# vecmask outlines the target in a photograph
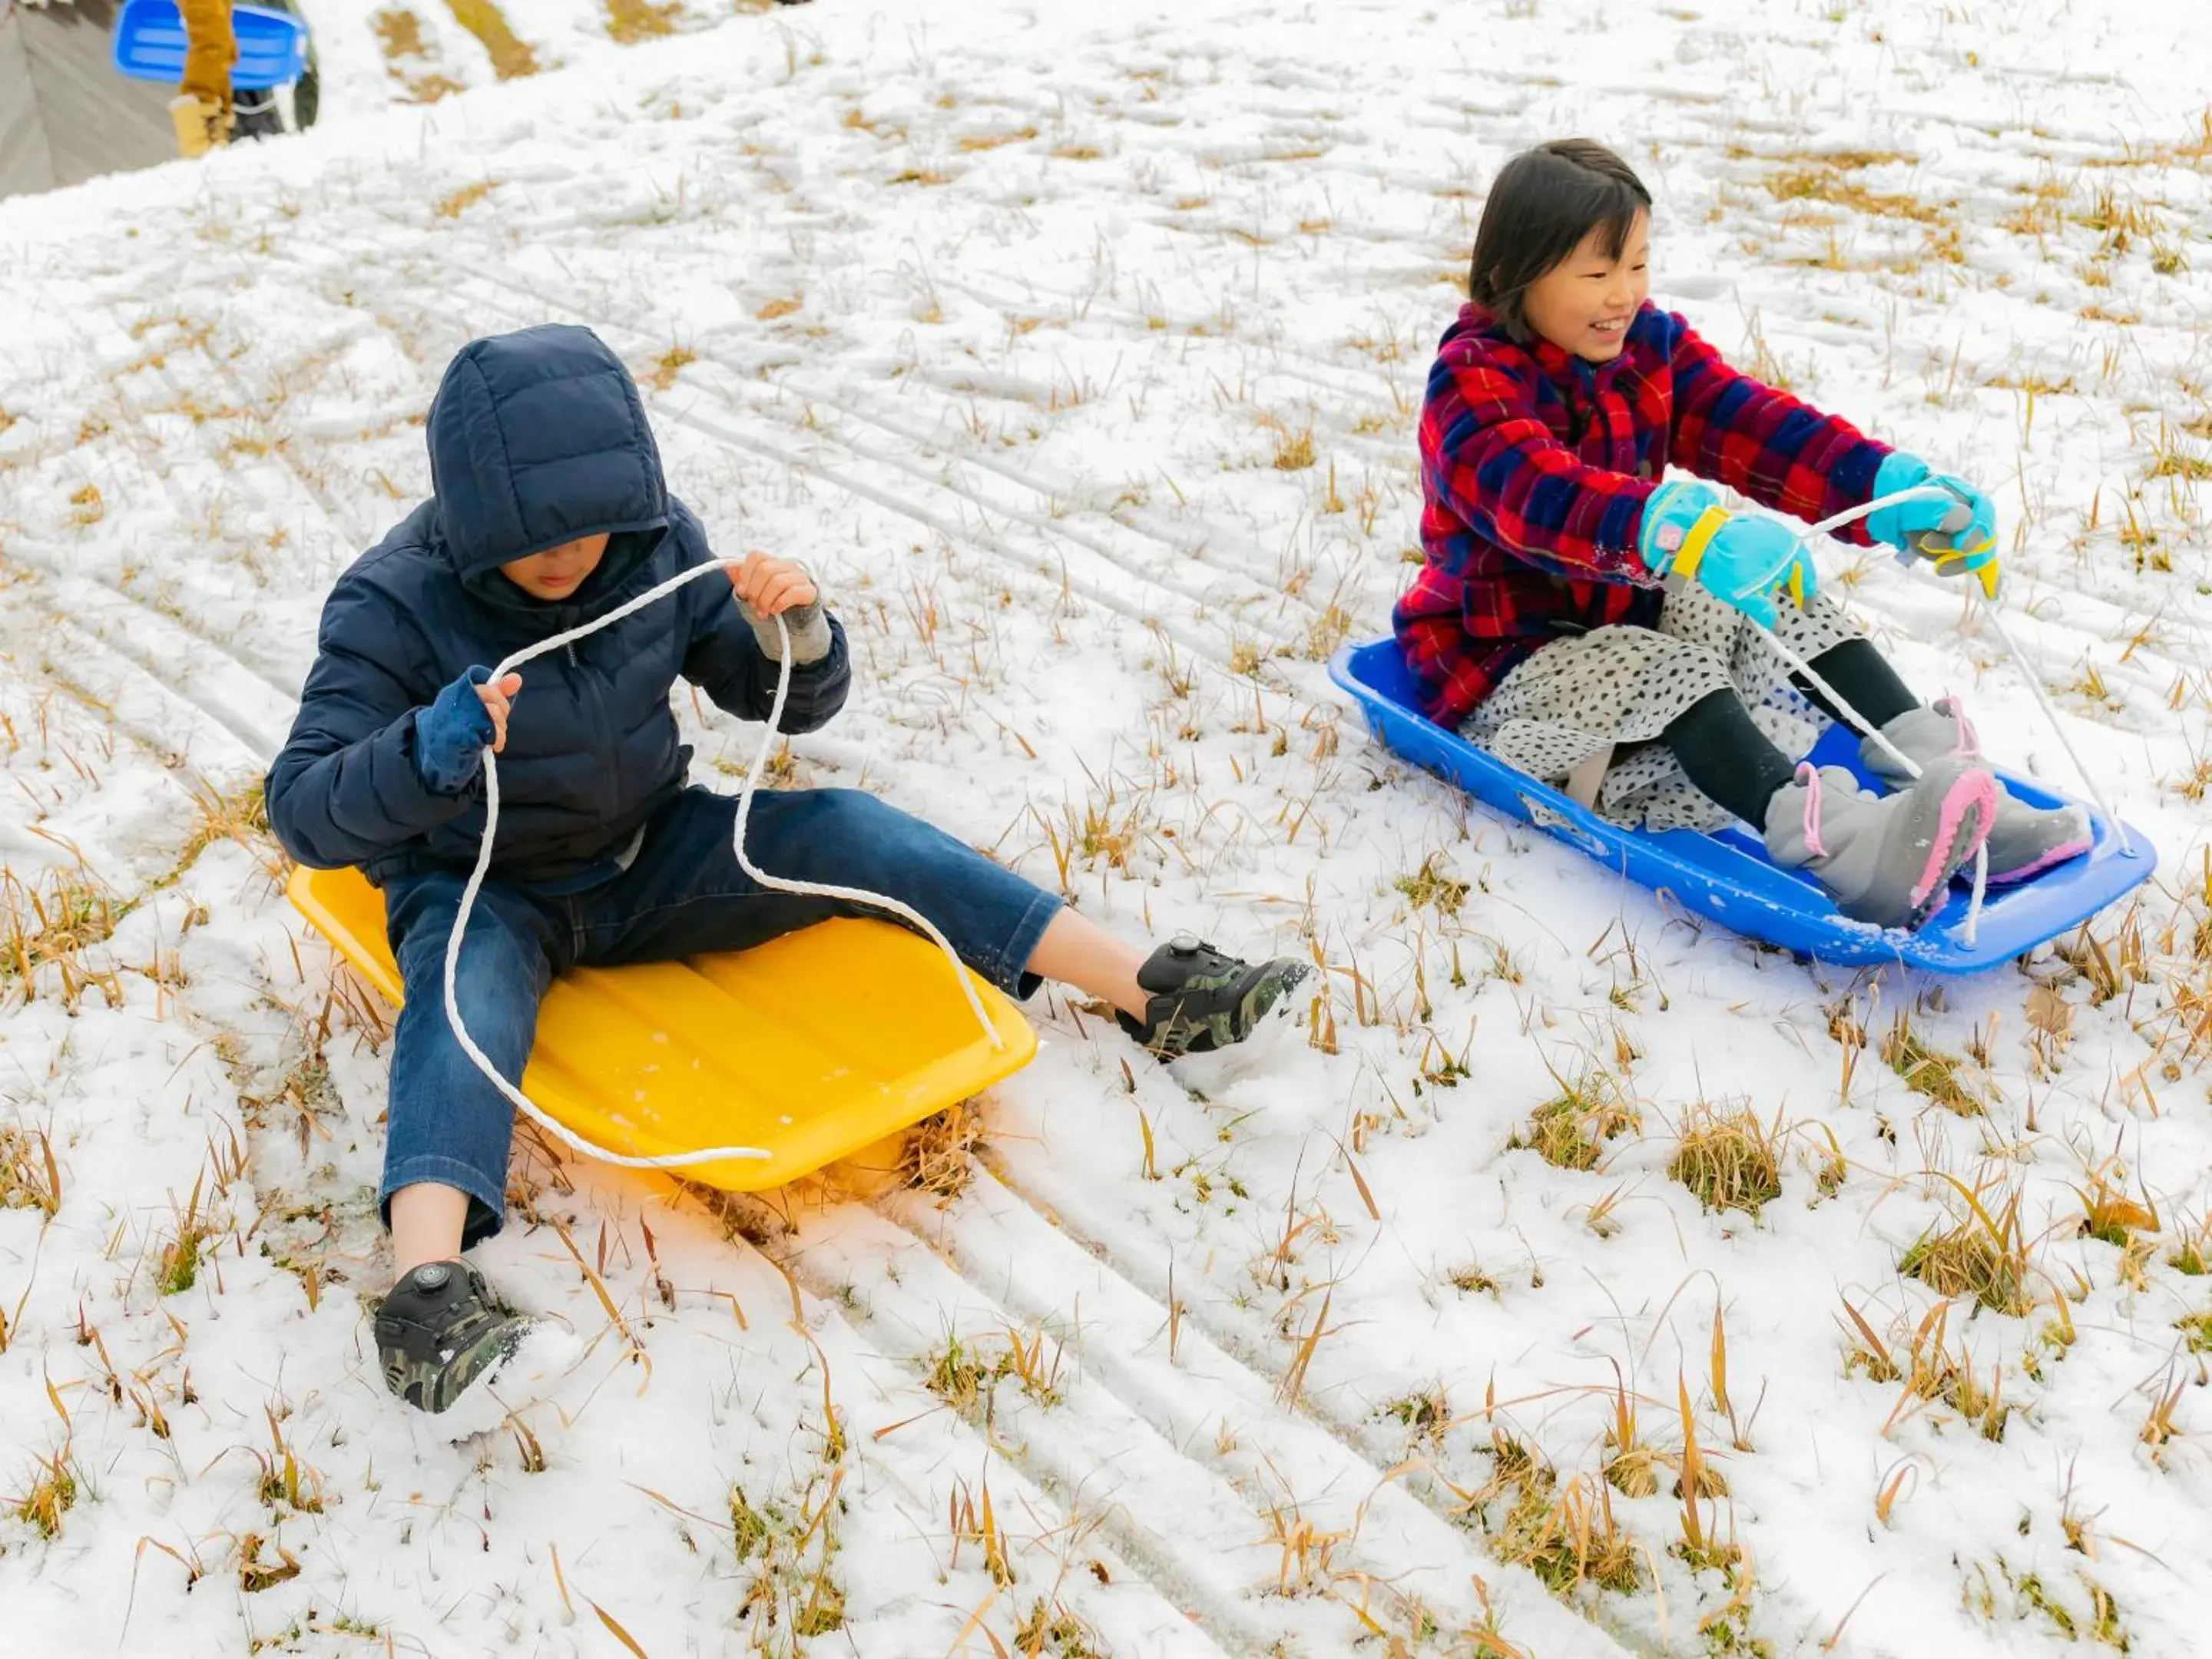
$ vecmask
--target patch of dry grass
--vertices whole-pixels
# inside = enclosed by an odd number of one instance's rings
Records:
[[[1316,453],[1312,425],[1309,423],[1294,432],[1285,427],[1276,425],[1271,465],[1278,471],[1303,471],[1316,465]]]
[[[1035,1402],[1048,1407],[1060,1404],[1060,1374],[1063,1349],[1056,1343],[1046,1352],[1047,1336],[1040,1330],[1025,1336],[1008,1329],[1002,1345],[951,1337],[934,1356],[922,1378],[923,1387],[964,1419],[981,1425],[990,1414],[998,1384],[1011,1378]]]
[[[957,147],[963,152],[972,153],[982,152],[1008,144],[1033,141],[1039,137],[1038,130],[1033,126],[1025,126],[1008,131],[967,134],[957,139]]]
[[[503,81],[529,76],[538,72],[541,67],[529,45],[516,35],[499,6],[491,0],[446,0],[447,7],[457,21],[483,46],[497,77]]]
[[[1406,1429],[1409,1442],[1435,1447],[1440,1446],[1453,1421],[1448,1397],[1440,1386],[1404,1395],[1384,1404],[1380,1413],[1396,1420]]]
[[[1565,1170],[1588,1170],[1599,1163],[1606,1141],[1641,1127],[1640,1113],[1626,1097],[1619,1079],[1601,1069],[1591,1068],[1571,1083],[1553,1073],[1562,1092],[1534,1110],[1526,1131],[1516,1134],[1510,1145],[1534,1149],[1547,1162]]]
[[[492,179],[483,179],[459,188],[441,198],[434,205],[434,212],[437,217],[451,220],[457,219],[469,208],[483,199],[496,188],[499,181]]]
[[[79,1496],[79,1480],[65,1449],[39,1464],[26,1492],[7,1502],[8,1512],[38,1532],[42,1538],[51,1540],[61,1533],[64,1516],[76,1504]]]
[[[1881,1046],[1881,1056],[1910,1089],[1960,1116],[1978,1116],[1984,1114],[1985,1104],[1964,1082],[1961,1075],[1966,1061],[1925,1045],[1912,1028],[1908,1016],[1902,1009]]]
[[[43,1131],[0,1125],[0,1208],[35,1208],[50,1219],[58,1212],[63,1197],[63,1181],[50,1137]]]
[[[1030,1659],[1108,1659],[1108,1651],[1097,1634],[1064,1605],[1039,1597],[1013,1632],[1013,1652]]]
[[[232,840],[252,854],[273,877],[281,877],[286,866],[270,830],[261,783],[258,781],[227,794],[206,785],[194,790],[198,823],[180,849],[172,871],[150,884],[156,889],[172,885],[210,846],[218,840]]]
[[[2089,1172],[2087,1183],[2075,1188],[2083,1207],[2083,1231],[2087,1236],[2125,1251],[2136,1243],[2137,1232],[2155,1233],[2162,1230],[2155,1207],[2128,1197],[2124,1187],[2124,1171],[2109,1161]]]
[[[1901,219],[1928,225],[1943,224],[1955,201],[1931,204],[1908,194],[1869,191],[1850,175],[1879,163],[1906,159],[1885,152],[1837,152],[1822,155],[1806,154],[1778,168],[1761,182],[1778,202],[1810,201],[1843,208],[1872,217]]]
[[[963,1192],[972,1175],[975,1149],[985,1138],[986,1127],[979,1102],[963,1100],[922,1121],[908,1132],[901,1153],[900,1170],[904,1186],[932,1194],[943,1205]]]
[[[672,390],[682,368],[697,360],[697,354],[692,349],[680,343],[672,345],[655,358],[652,368],[641,379],[656,391],[665,392]]]
[[[102,979],[84,966],[81,957],[86,950],[106,940],[132,906],[80,871],[57,869],[27,884],[9,870],[0,868],[0,990],[16,984],[26,997],[36,994],[40,969],[50,966],[58,969],[64,1006],[74,1007],[84,988]]]
[[[2118,156],[2087,158],[2083,166],[2094,169],[2102,169],[2160,166],[2201,167],[2212,159],[2212,107],[2199,112],[2197,131],[2177,141],[2152,144],[2138,151],[2130,143]]]
[[[1413,908],[1432,908],[1442,916],[1455,915],[1470,892],[1471,885],[1437,866],[1441,854],[1431,853],[1415,872],[1399,878],[1394,885]]]
[[[419,58],[426,55],[427,49],[421,17],[406,7],[392,6],[379,10],[370,17],[370,25],[388,64],[402,58]]]
[[[1503,1560],[1528,1568],[1555,1595],[1566,1595],[1584,1583],[1620,1594],[1632,1594],[1643,1584],[1641,1564],[1634,1541],[1615,1519],[1608,1485],[1587,1474],[1577,1474],[1561,1486],[1547,1468],[1522,1483],[1491,1542],[1493,1552]]]
[[[1919,1279],[1942,1297],[1968,1297],[1993,1311],[2018,1317],[2030,1311],[2037,1301],[2028,1287],[2034,1271],[2020,1213],[2021,1195],[2015,1188],[1995,1212],[1983,1201],[1988,1185],[1972,1189],[1948,1175],[1938,1176],[1953,1189],[1953,1224],[1930,1228],[1907,1250],[1898,1264],[1901,1275]]]
[[[602,14],[609,38],[618,44],[626,45],[672,35],[684,18],[684,8],[679,0],[602,0]]]
[[[764,1642],[764,1650],[781,1650],[779,1626],[802,1640],[834,1634],[845,1624],[845,1595],[831,1565],[842,1546],[839,1519],[846,1508],[840,1494],[845,1471],[838,1468],[814,1476],[788,1503],[769,1498],[756,1504],[738,1486],[732,1488],[729,1505],[734,1559],[750,1576],[737,1613]]]
[[[1700,1101],[1685,1114],[1668,1173],[1698,1196],[1706,1211],[1735,1209],[1757,1218],[1764,1206],[1779,1197],[1783,1132],[1779,1121],[1765,1126],[1748,1107],[1722,1108]]]

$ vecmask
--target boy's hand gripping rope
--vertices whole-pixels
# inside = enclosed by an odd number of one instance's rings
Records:
[[[486,792],[486,817],[477,861],[461,897],[445,954],[442,991],[447,1023],[464,1053],[512,1105],[574,1151],[621,1168],[670,1169],[733,1159],[766,1159],[774,1155],[764,1149],[737,1146],[651,1157],[618,1154],[568,1130],[538,1107],[517,1085],[501,1075],[468,1034],[459,1011],[457,993],[458,969],[466,927],[492,860],[500,809],[497,759],[488,744],[483,753]],[[777,687],[759,746],[741,787],[732,839],[739,867],[761,886],[797,895],[839,899],[889,911],[911,924],[933,941],[947,958],[981,1030],[995,1049],[1005,1045],[952,945],[932,922],[900,900],[862,890],[775,878],[755,866],[745,850],[744,840],[752,800],[773,750],[789,692],[793,666],[787,625],[780,613],[775,618],[781,646]],[[495,666],[490,678],[495,683],[531,659],[562,648],[649,605],[702,574],[736,567],[741,560],[720,558],[688,568],[603,617],[514,653]]]

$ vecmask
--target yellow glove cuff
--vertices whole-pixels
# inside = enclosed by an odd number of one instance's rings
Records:
[[[1669,569],[1686,579],[1693,578],[1705,550],[1719,531],[1732,515],[1727,509],[1716,506],[1706,508],[1686,532],[1682,544],[1669,561]]]

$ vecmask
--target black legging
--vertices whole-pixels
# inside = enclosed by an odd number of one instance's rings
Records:
[[[1764,827],[1766,808],[1775,791],[1792,781],[1796,763],[1759,731],[1736,692],[1723,690],[1708,695],[1669,723],[1659,740],[1670,747],[1690,782],[1727,810],[1755,827]],[[1808,665],[1867,722],[1878,728],[1919,703],[1870,641],[1853,638],[1811,659]],[[1796,689],[1832,718],[1850,724],[1846,715],[1802,678],[1792,676]]]

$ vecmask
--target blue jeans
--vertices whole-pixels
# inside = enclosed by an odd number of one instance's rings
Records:
[[[654,817],[628,871],[588,890],[554,897],[519,884],[487,881],[471,913],[456,994],[463,1020],[476,1043],[508,1079],[519,1079],[533,1043],[539,1003],[555,975],[574,965],[610,966],[744,949],[838,915],[881,916],[868,907],[762,889],[738,867],[732,844],[736,799],[694,787],[678,794]],[[977,973],[1018,998],[1037,987],[1026,964],[1062,902],[930,825],[855,790],[761,792],[748,823],[747,853],[773,876],[861,888],[902,900],[934,923]],[[460,1049],[445,1018],[443,959],[465,878],[441,872],[393,881],[386,890],[388,931],[405,987],[391,1070],[386,1155],[380,1195],[387,1222],[392,1193],[418,1182],[445,1184],[469,1195],[465,1248],[495,1235],[502,1224],[513,1108]]]

